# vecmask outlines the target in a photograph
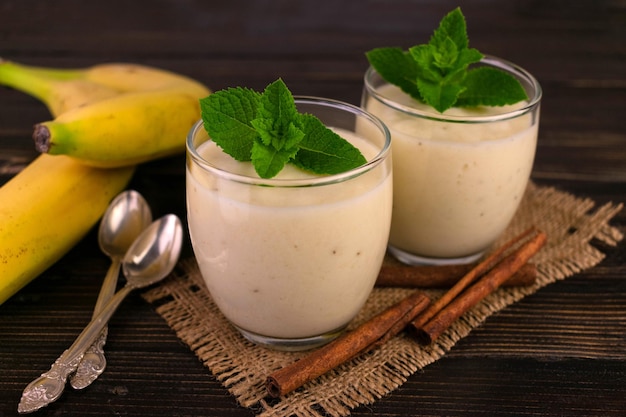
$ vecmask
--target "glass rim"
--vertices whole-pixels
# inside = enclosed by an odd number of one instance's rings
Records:
[[[339,183],[355,178],[373,169],[382,163],[389,155],[391,147],[391,135],[386,125],[377,117],[357,106],[341,101],[311,96],[294,96],[295,103],[314,104],[337,108],[352,113],[357,117],[362,116],[379,129],[384,136],[383,146],[375,156],[364,164],[345,172],[334,174],[317,176],[299,179],[279,179],[273,178],[267,179],[234,173],[215,166],[200,155],[194,143],[194,138],[199,130],[204,130],[203,119],[198,120],[192,127],[187,135],[186,141],[187,155],[203,170],[214,174],[226,180],[245,184],[278,188],[294,188],[315,187]],[[208,132],[205,131],[209,140]]]
[[[542,89],[537,79],[529,72],[523,68],[509,61],[494,56],[486,55],[478,62],[481,64],[496,67],[512,74],[518,78],[525,80],[533,89],[534,93],[523,107],[501,113],[485,116],[469,116],[447,115],[439,113],[434,109],[432,111],[425,111],[401,104],[380,94],[377,87],[373,84],[372,78],[377,75],[385,84],[390,84],[380,76],[380,74],[370,65],[366,71],[364,77],[364,87],[371,96],[386,106],[407,114],[431,120],[437,121],[457,123],[490,123],[496,121],[500,121],[518,117],[531,111],[538,106],[542,98]]]

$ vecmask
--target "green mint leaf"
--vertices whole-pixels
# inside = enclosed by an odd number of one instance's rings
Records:
[[[251,159],[256,172],[262,178],[271,178],[277,175],[298,151],[298,147],[293,147],[289,149],[284,149],[278,150],[271,145],[267,145],[260,139],[258,139],[253,142]]]
[[[441,21],[438,28],[433,33],[428,43],[438,49],[441,49],[445,43],[447,43],[449,38],[453,42],[458,50],[462,50],[468,48],[469,41],[467,35],[466,22],[460,8],[457,8],[448,13]]]
[[[417,77],[417,66],[415,62],[408,53],[399,48],[389,47],[391,48],[376,48],[366,53],[368,60],[374,69],[387,81],[397,86],[403,91],[416,99],[421,100],[421,96],[417,87],[416,81]]]
[[[441,113],[454,106],[500,106],[528,99],[520,83],[513,77],[498,69],[490,68],[484,72],[483,68],[469,69],[470,65],[479,62],[484,56],[477,50],[469,47],[466,22],[460,8],[455,8],[443,18],[427,44],[417,45],[408,49],[408,54],[398,48],[377,48],[365,54],[374,69],[388,82],[398,86],[410,96],[431,106]],[[412,64],[401,60],[401,57],[414,60]]]
[[[432,51],[433,61],[433,65],[445,73],[458,67],[459,50],[453,40],[449,36],[439,45],[438,49],[434,47],[428,48]]]
[[[230,88],[222,91],[215,92],[207,97],[200,100],[202,118],[205,129],[213,141],[227,153],[238,161],[250,161],[253,140],[259,135],[250,123],[256,116],[258,105],[261,95],[253,90],[242,88]]]
[[[294,98],[283,81],[279,79],[266,87],[260,99],[257,113],[258,117],[251,122],[260,136],[254,143],[252,149],[252,162],[258,175],[263,178],[270,178],[276,175],[298,151],[298,144],[304,136],[304,132],[298,127],[299,121],[299,114],[296,108]]]
[[[526,92],[520,84],[517,79],[507,73],[488,67],[482,67],[468,71],[465,81],[466,88],[459,96],[458,104],[464,106],[475,106],[479,105],[500,106],[516,103],[528,99]]]
[[[474,49],[468,49],[468,41],[465,20],[459,8],[457,8],[445,16],[431,37],[428,44],[415,46],[409,49],[410,54],[418,64],[418,74],[417,85],[424,102],[435,108],[438,112],[442,112],[455,105],[459,96],[465,89],[463,83],[468,65],[481,59],[482,55]]]
[[[431,82],[424,80],[418,80],[418,86],[423,97],[427,98],[427,103],[438,111],[443,112],[449,108],[453,107],[464,88],[459,84],[451,81]]]
[[[347,171],[358,167],[366,163],[366,160],[358,149],[350,143],[328,128],[316,117],[308,114],[302,114],[301,118],[303,129],[307,132],[306,135],[300,144],[300,148],[294,159],[293,163],[303,169],[320,174],[335,174]]]
[[[459,54],[458,61],[458,67],[460,68],[467,69],[470,64],[476,63],[480,61],[484,56],[477,49],[471,48],[462,50]]]
[[[259,134],[263,143],[267,146],[272,146],[277,150],[290,149],[297,145],[299,141],[303,138],[304,134],[296,125],[299,121],[299,114],[296,108],[294,98],[283,81],[280,79],[267,86],[261,97],[258,109],[258,118],[252,121],[252,126],[254,126]]]
[[[429,45],[420,45],[409,48],[409,54],[417,64],[417,67],[415,72],[416,76],[414,81],[419,89],[419,80],[429,82],[436,83],[440,82],[443,77],[441,70],[435,64],[435,57],[433,51],[433,47]]]
[[[201,100],[201,109],[204,126],[212,140],[225,152],[240,161],[251,161],[258,175],[262,178],[271,178],[278,174],[288,162],[317,174],[334,174],[355,168],[367,162],[359,150],[328,128],[313,115],[300,114],[297,110],[293,96],[282,80],[279,79],[266,87],[262,94],[245,88],[231,88],[216,92]]]

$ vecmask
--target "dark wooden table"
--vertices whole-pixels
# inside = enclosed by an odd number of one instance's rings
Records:
[[[199,79],[215,89],[238,85],[259,89],[282,76],[295,94],[326,96],[358,104],[366,62],[364,52],[376,46],[408,46],[426,40],[442,16],[458,4],[450,1],[403,0],[375,1],[213,1],[167,0],[148,2],[112,0],[98,2],[0,0],[0,56],[23,63],[63,67],[80,67],[108,61],[131,61],[177,71]],[[626,416],[626,242],[615,247],[601,247],[607,256],[599,266],[548,287],[493,316],[442,359],[409,378],[403,386],[373,405],[354,409],[354,416]],[[607,0],[583,1],[486,0],[462,6],[468,21],[471,44],[483,52],[507,58],[533,72],[544,88],[539,145],[532,179],[598,202],[626,202],[626,9],[623,2]],[[99,380],[83,392],[70,391],[38,415],[193,416],[251,416],[254,412],[240,406],[137,293],[128,299],[111,321],[107,346],[109,366]],[[15,415],[22,389],[68,347],[90,318],[97,293],[109,262],[99,251],[94,230],[72,252],[0,307],[0,417]],[[30,136],[33,123],[50,118],[43,104],[21,93],[0,87],[0,184],[6,181],[36,156]],[[142,164],[130,185],[144,194],[158,216],[172,211],[184,217],[184,156]],[[622,211],[612,223],[626,232],[626,211]],[[192,254],[187,243],[184,257]]]

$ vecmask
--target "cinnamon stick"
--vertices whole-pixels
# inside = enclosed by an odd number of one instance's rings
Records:
[[[297,361],[271,374],[266,381],[266,388],[269,395],[276,397],[285,395],[363,352],[368,351],[380,345],[404,329],[430,302],[427,296],[418,291],[413,293],[348,333]]]
[[[451,287],[455,284],[475,266],[475,264],[431,265],[420,265],[416,266],[401,264],[388,264],[382,266],[376,282],[376,286],[381,287],[427,288],[447,288]],[[536,279],[536,266],[531,263],[527,263],[516,273],[503,283],[503,286],[529,286],[534,284]]]
[[[454,299],[472,283],[487,271],[492,268],[494,264],[498,262],[506,252],[535,231],[535,229],[531,227],[503,244],[474,267],[465,275],[441,297],[434,302],[418,317],[411,323],[412,327],[418,329]]]
[[[410,329],[420,344],[429,344],[438,337],[459,317],[500,286],[515,273],[536,253],[542,248],[546,241],[546,233],[538,232],[535,236],[525,242],[510,254],[502,258],[503,250],[498,257],[498,263],[477,282],[466,290],[457,298],[458,293],[451,297],[447,293],[439,300],[432,304],[430,308],[411,322]]]

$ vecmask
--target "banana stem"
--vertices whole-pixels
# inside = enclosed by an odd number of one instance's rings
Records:
[[[51,142],[50,140],[51,136],[50,131],[46,125],[42,124],[37,124],[34,128],[33,134],[33,138],[35,145],[36,150],[42,153],[48,153],[51,147]]]
[[[2,61],[0,64],[0,84],[16,89],[31,95],[41,100],[45,97],[49,95],[52,88],[51,82],[27,71],[22,70],[20,66],[8,61]]]
[[[0,58],[0,84],[10,87],[31,95],[43,101],[47,97],[51,94],[56,82],[79,78],[83,75],[81,70],[72,70],[45,68],[41,68],[23,65]]]

